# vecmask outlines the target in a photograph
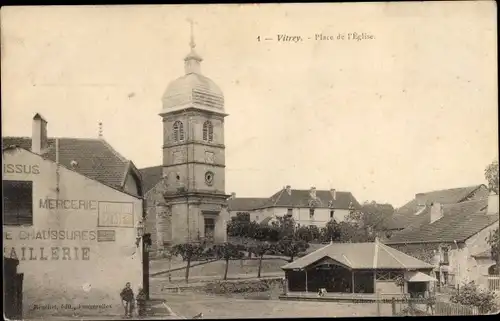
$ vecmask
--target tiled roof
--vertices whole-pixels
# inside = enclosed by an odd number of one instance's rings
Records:
[[[486,186],[481,184],[482,185],[477,185],[465,187],[434,191],[423,193],[423,198],[427,204],[436,203],[447,204],[458,203],[462,201],[472,194],[475,193],[481,194],[477,197],[485,197],[489,194]],[[395,211],[393,216],[386,219],[384,223],[384,226],[389,229],[402,229],[410,225],[418,217],[415,214],[417,210],[417,200],[414,199]]]
[[[311,199],[310,190],[302,190],[292,189],[290,195],[285,188],[277,192],[269,198],[234,198],[229,200],[229,211],[249,211],[257,209],[273,207],[286,207],[290,208],[299,207],[309,207]],[[358,209],[361,207],[358,202],[350,192],[336,191],[336,200],[333,200],[332,192],[328,190],[317,190],[315,206],[318,207],[329,207],[329,202],[332,201],[332,208],[341,209],[348,209],[351,202],[354,207]]]
[[[62,138],[58,138],[59,142],[59,163],[68,168],[72,169],[81,174],[109,186],[122,189],[131,162],[126,159],[111,147],[107,142],[102,139]],[[6,148],[13,145],[27,150],[31,150],[32,139],[28,137],[2,137],[2,147]],[[49,149],[41,156],[56,162],[55,138],[48,138]],[[76,161],[77,165],[74,169],[71,165],[71,161]]]
[[[332,243],[324,247],[282,267],[283,270],[300,269],[309,266],[325,258],[330,258],[352,269],[431,269],[432,266],[424,262],[376,241],[371,243]]]
[[[144,168],[139,170],[141,174],[142,178],[143,186],[145,194],[146,193],[152,189],[162,178],[162,176],[163,166],[152,166],[154,167],[150,167]]]
[[[488,198],[475,200],[452,204],[443,204],[443,217],[431,224],[430,221],[430,209],[428,208],[421,214],[406,228],[400,231],[394,233],[386,243],[389,244],[412,243],[441,242],[445,242],[464,241],[482,230],[498,221],[499,219],[498,213],[493,215],[487,215],[485,210],[488,203]]]
[[[273,195],[263,207],[309,207],[309,202],[311,201],[310,190],[303,190],[291,189],[289,194],[285,188],[284,188]],[[341,209],[348,209],[351,202],[355,209],[359,209],[361,206],[350,192],[336,191],[336,198],[334,201],[332,192],[329,190],[316,190],[316,207],[329,207],[329,202],[332,201],[332,208]]]
[[[269,199],[267,198],[233,198],[228,200],[228,209],[231,211],[250,211],[257,208],[261,207],[266,203],[267,203]]]

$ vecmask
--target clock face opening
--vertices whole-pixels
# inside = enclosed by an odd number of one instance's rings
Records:
[[[212,185],[213,183],[214,175],[215,174],[211,172],[207,172],[206,174],[205,172],[205,181],[207,185]]]

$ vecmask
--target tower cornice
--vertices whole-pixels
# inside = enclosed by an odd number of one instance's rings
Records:
[[[175,107],[171,107],[163,109],[159,114],[162,118],[167,118],[171,115],[173,116],[185,113],[193,112],[197,112],[199,115],[203,115],[210,114],[214,116],[219,116],[223,118],[230,115],[220,110],[217,110],[212,108],[208,108],[200,105],[194,104],[185,104],[187,105],[182,105]]]
[[[189,165],[194,164],[210,166],[215,167],[223,168],[227,167],[223,164],[212,163],[197,161],[189,161],[185,162],[169,164],[165,164],[161,166],[163,166],[163,168],[177,167],[181,165]]]
[[[209,143],[199,140],[186,140],[186,141],[174,143],[166,144],[162,145],[163,149],[181,146],[190,145],[200,145],[215,148],[221,149],[225,149],[225,145],[223,144],[219,144]]]

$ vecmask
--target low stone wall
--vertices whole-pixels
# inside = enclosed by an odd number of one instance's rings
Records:
[[[283,289],[282,278],[275,278],[273,279],[250,280],[232,281],[219,281],[207,283],[203,289],[204,292],[210,294],[234,294],[238,293],[242,294],[270,292],[275,292],[283,293]]]

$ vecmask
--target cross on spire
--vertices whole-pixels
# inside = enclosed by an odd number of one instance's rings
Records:
[[[197,46],[196,45],[194,41],[194,21],[190,18],[188,18],[188,22],[190,23],[190,28],[191,32],[190,37],[190,41],[189,46],[190,44],[191,49],[193,49]]]
[[[191,49],[189,54],[185,57],[185,70],[186,74],[195,73],[200,73],[200,63],[203,59],[196,53],[195,49],[196,45],[194,39],[194,21],[190,18],[186,19],[190,23],[191,33],[190,38],[190,42],[189,44]]]
[[[102,122],[99,122],[98,125],[99,128],[98,133],[98,137],[101,138],[103,137],[103,127],[102,129],[103,125]]]

